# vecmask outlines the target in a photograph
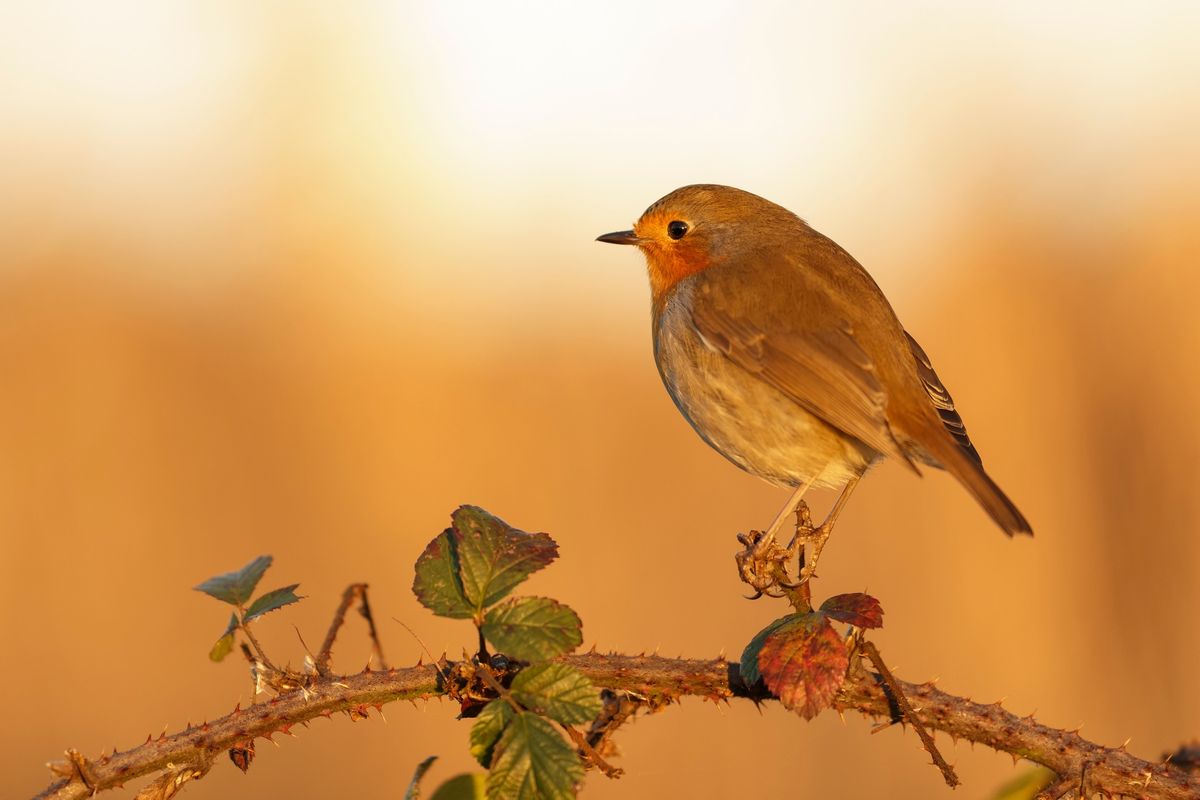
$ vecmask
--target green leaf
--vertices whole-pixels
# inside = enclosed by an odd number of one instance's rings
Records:
[[[511,599],[487,611],[481,630],[486,638],[498,651],[510,657],[525,661],[546,661],[569,652],[582,644],[581,620],[568,606],[547,598],[525,597]]]
[[[437,759],[437,756],[429,756],[418,764],[404,796],[404,800],[419,800],[420,792],[420,783],[426,773]]]
[[[589,679],[573,667],[559,663],[541,663],[522,669],[513,680],[510,691],[514,699],[529,710],[564,724],[579,724],[592,721],[599,715],[603,705],[598,691]]]
[[[1044,767],[1039,767],[1027,771],[1001,786],[994,794],[990,796],[990,800],[1033,800],[1040,793],[1054,782],[1056,776],[1054,772]]]
[[[432,795],[431,800],[485,800],[487,776],[483,774],[473,773],[465,773],[454,777],[442,784]]]
[[[502,520],[477,507],[461,506],[452,516],[462,589],[467,600],[477,613],[501,600],[530,575],[553,561],[557,556],[557,544],[545,533],[527,533],[513,528]]]
[[[459,571],[459,565],[453,529],[447,529],[429,543],[415,564],[416,573],[412,589],[419,601],[437,615],[452,618],[469,618],[475,612],[464,596]]]
[[[531,574],[549,564],[557,555],[557,545],[546,533],[531,534],[515,529],[483,510],[472,506],[462,506],[452,514],[452,526],[430,542],[417,561],[413,590],[421,603],[438,615],[453,618],[467,618],[475,616],[502,599]]]
[[[268,555],[257,558],[239,570],[208,579],[194,588],[224,602],[237,606],[243,605],[250,599],[260,579],[272,562],[272,557]]]
[[[811,718],[830,705],[839,688],[844,683],[849,662],[849,655],[845,642],[822,612],[815,612],[794,616],[769,634],[762,646],[758,658],[761,675],[766,685],[781,701],[786,708],[796,711],[806,718]]]
[[[548,721],[530,712],[521,712],[514,717],[496,746],[494,762],[487,779],[487,793],[489,800],[553,800],[574,798],[576,785],[583,779],[583,767],[573,747],[569,745]]]
[[[209,654],[210,659],[215,662],[220,662],[232,651],[234,643],[234,633],[240,625],[236,613],[231,615],[230,621],[225,631],[212,647]]]
[[[758,633],[747,645],[743,651],[740,661],[740,674],[746,687],[750,688],[761,679],[758,663],[758,657],[762,647],[768,636],[783,625],[801,615],[791,614],[773,621]]]
[[[828,598],[821,604],[820,611],[835,620],[862,628],[880,628],[883,624],[883,609],[877,599],[864,593],[838,594]]]
[[[512,719],[515,713],[512,707],[506,700],[496,699],[487,704],[480,713],[470,731],[470,753],[485,768],[490,766],[495,745],[503,733],[505,728]]]
[[[218,639],[210,650],[209,659],[215,662],[220,662],[231,653],[234,645],[234,638],[231,633]]]
[[[267,592],[255,599],[246,612],[243,622],[249,622],[254,619],[279,608],[297,602],[303,598],[295,595],[294,591],[300,584],[294,584],[289,586]]]

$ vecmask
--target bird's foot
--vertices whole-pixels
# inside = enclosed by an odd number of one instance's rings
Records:
[[[782,547],[771,533],[753,530],[748,533],[736,535],[744,549],[735,554],[735,561],[737,565],[740,579],[756,592],[748,599],[757,599],[765,595],[771,597],[784,597],[786,590],[795,588],[788,573],[788,564],[795,555],[794,543],[787,548]]]
[[[755,530],[736,536],[744,548],[735,555],[740,579],[755,591],[748,599],[758,599],[763,596],[788,599],[799,610],[810,608],[810,591],[807,583],[816,576],[816,564],[832,530],[832,519],[820,525],[814,525],[806,503],[802,502],[797,506],[795,533],[787,547],[780,546],[772,531],[763,532]],[[792,581],[788,565],[798,554],[800,561],[797,579]]]

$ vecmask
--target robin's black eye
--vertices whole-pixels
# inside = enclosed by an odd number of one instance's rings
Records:
[[[667,229],[668,235],[671,239],[676,240],[680,239],[689,231],[689,226],[685,222],[676,220],[668,223]]]

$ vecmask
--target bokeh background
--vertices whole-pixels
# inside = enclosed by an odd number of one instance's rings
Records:
[[[519,527],[553,533],[562,559],[530,584],[580,611],[588,647],[706,657],[735,653],[781,606],[743,601],[732,563],[735,532],[769,522],[784,494],[737,471],[699,441],[670,404],[651,361],[646,281],[636,253],[592,243],[677,185],[700,181],[736,184],[787,205],[849,249],[873,272],[952,390],[990,470],[1034,522],[1036,539],[1007,541],[950,478],[882,467],[859,489],[823,559],[819,594],[870,589],[888,610],[878,643],[900,674],[1011,707],[1152,758],[1200,734],[1200,626],[1200,369],[1200,55],[1196,4],[994,3],[238,3],[47,2],[5,9],[0,45],[0,622],[4,635],[0,795],[30,796],[49,780],[42,764],[70,745],[92,754],[228,711],[251,687],[242,665],[205,659],[226,612],[189,587],[265,552],[277,558],[265,585],[299,582],[308,601],[258,626],[278,661],[303,658],[293,624],[314,644],[346,583],[368,581],[391,662],[413,663],[424,645],[454,655],[472,643],[467,624],[436,620],[411,597],[411,563],[458,503],[481,504]],[[585,797],[948,797],[914,736],[830,714],[808,724],[779,708],[689,702],[623,731],[620,782],[589,775]],[[467,725],[440,703],[386,708],[387,721],[321,723],[260,753],[248,776],[222,766],[188,794],[232,798],[397,797],[419,759],[440,754],[431,782],[468,768]],[[983,797],[1014,773],[1009,757],[941,739],[966,782],[958,796]],[[370,647],[353,623],[337,653],[344,668],[361,667]]]

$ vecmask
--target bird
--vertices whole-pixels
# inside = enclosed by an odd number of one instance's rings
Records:
[[[662,381],[680,413],[705,442],[741,469],[793,492],[760,541],[771,541],[812,487],[841,489],[830,513],[816,531],[799,581],[810,578],[838,515],[866,471],[890,457],[920,476],[919,464],[942,469],[954,476],[1006,534],[1033,534],[1029,522],[986,472],[952,398],[923,349],[905,329],[877,283],[848,252],[787,209],[750,192],[716,184],[695,184],[676,189],[650,205],[630,230],[602,234],[596,241],[636,247],[645,256],[651,292],[653,353]]]

